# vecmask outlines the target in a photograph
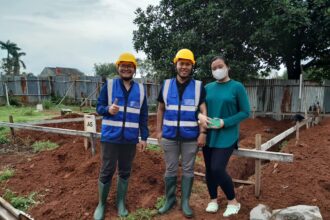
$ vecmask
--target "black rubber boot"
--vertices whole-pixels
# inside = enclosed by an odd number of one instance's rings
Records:
[[[105,209],[106,207],[106,203],[107,199],[111,184],[111,180],[109,183],[103,184],[103,183],[99,181],[98,183],[99,201],[98,205],[94,213],[94,220],[103,220],[104,218]]]
[[[170,210],[176,203],[176,188],[177,178],[176,176],[174,177],[165,177],[165,202],[164,206],[159,209],[158,212],[159,214],[163,214]]]
[[[182,176],[181,187],[181,205],[183,213],[185,217],[189,218],[193,217],[193,212],[191,208],[190,209],[189,201],[192,189],[192,188],[194,177],[190,177]]]
[[[118,176],[117,187],[117,202],[118,216],[121,217],[126,217],[128,214],[128,212],[125,206],[125,202],[128,185],[128,179],[126,180],[119,177]]]

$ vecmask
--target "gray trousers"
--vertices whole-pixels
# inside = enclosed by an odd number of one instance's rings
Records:
[[[101,142],[101,156],[102,162],[99,179],[104,185],[113,179],[112,178],[116,170],[117,162],[118,164],[118,173],[119,177],[125,180],[129,178],[131,173],[132,163],[136,153],[136,144],[114,144],[105,142]]]
[[[179,161],[181,155],[182,169],[182,174],[183,176],[192,177],[194,176],[194,167],[196,155],[198,151],[197,141],[181,141],[173,140],[162,138],[161,140],[161,144],[164,151],[164,152],[166,167],[165,177],[170,177],[177,176],[178,166],[179,168]]]

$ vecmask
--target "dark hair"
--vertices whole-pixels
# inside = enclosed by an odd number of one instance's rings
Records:
[[[219,60],[223,60],[227,67],[228,66],[229,68],[229,63],[227,59],[226,60],[225,56],[219,55],[214,57],[213,57],[211,61],[211,65],[210,63],[211,66],[212,64],[215,60],[221,59]]]

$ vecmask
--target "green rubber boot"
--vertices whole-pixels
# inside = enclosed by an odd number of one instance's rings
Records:
[[[106,203],[107,199],[111,184],[111,181],[105,184],[99,181],[98,183],[99,201],[98,205],[94,213],[94,219],[97,220],[102,220],[104,219],[104,215],[106,206]]]
[[[190,177],[182,176],[181,193],[181,205],[183,213],[185,217],[190,218],[193,216],[193,212],[190,207],[189,202],[190,196],[191,194],[194,177]]]
[[[159,214],[163,214],[170,210],[176,203],[176,188],[177,178],[176,176],[174,177],[165,177],[165,202],[164,206],[159,209],[158,212]]]
[[[121,217],[126,217],[128,214],[128,212],[126,208],[125,207],[125,201],[128,185],[128,179],[126,180],[119,177],[118,176],[117,187],[117,202],[118,216]]]

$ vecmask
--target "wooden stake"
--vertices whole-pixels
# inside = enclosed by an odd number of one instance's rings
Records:
[[[255,196],[258,197],[260,196],[261,182],[261,161],[260,159],[256,159],[255,162]],[[255,146],[257,150],[260,150],[261,148],[261,136],[260,134],[256,134],[255,141]]]
[[[306,124],[306,129],[309,129],[310,125],[310,123],[308,120]],[[306,110],[305,113],[305,119],[308,119],[308,115]]]
[[[91,149],[92,154],[94,157],[96,150],[95,148],[96,144],[96,138],[95,133],[90,133],[90,137]]]
[[[296,141],[295,145],[297,146],[299,143],[299,130],[300,126],[299,125],[299,121],[297,121],[296,124]]]
[[[255,183],[251,181],[247,180],[241,180],[233,178],[232,179],[233,182],[241,184],[254,185]],[[205,174],[204,173],[196,172],[195,170],[194,174],[197,176],[205,177]]]
[[[15,135],[14,128],[11,127],[10,130],[11,130],[11,134],[12,138],[15,138]],[[9,121],[10,123],[14,123],[13,118],[13,116],[11,115],[9,115]]]
[[[84,147],[86,151],[90,146],[90,143],[89,138],[85,137],[84,140]]]

